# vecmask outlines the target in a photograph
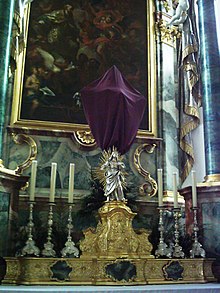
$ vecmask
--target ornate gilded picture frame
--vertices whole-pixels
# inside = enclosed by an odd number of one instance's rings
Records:
[[[24,127],[31,129],[58,130],[66,131],[89,130],[84,114],[79,94],[81,89],[92,81],[98,78],[113,65],[116,65],[132,86],[142,93],[147,98],[147,106],[138,133],[138,137],[156,136],[156,80],[155,57],[154,8],[153,0],[139,0],[135,1],[129,0],[88,0],[84,1],[76,0],[41,0],[35,1],[27,8],[26,21],[27,34],[26,47],[19,56],[15,78],[11,122],[11,126]]]

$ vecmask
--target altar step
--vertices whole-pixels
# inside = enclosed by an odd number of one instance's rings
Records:
[[[27,286],[19,285],[21,286],[5,285],[0,286],[0,293],[23,293],[27,292],[36,293],[40,292],[43,293],[51,292],[56,293],[70,293],[74,292],[75,293],[92,292],[101,293],[112,292],[116,293],[118,292],[129,293],[134,292],[143,293],[145,292],[170,293],[220,293],[220,283],[208,283],[204,284],[183,284],[161,285],[157,285],[135,286],[117,286],[119,287],[111,286]]]

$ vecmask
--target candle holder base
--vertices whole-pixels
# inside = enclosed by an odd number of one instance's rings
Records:
[[[22,256],[39,256],[40,254],[40,249],[35,245],[35,241],[31,239],[28,239],[26,242],[26,244],[22,250],[21,255]]]
[[[174,245],[173,257],[176,258],[184,258],[185,256],[184,252],[182,251],[182,247],[179,245],[175,246]]]
[[[61,251],[61,256],[64,257],[79,257],[79,251],[77,247],[76,247],[74,242],[70,240],[67,240],[65,244],[65,246]]]
[[[168,247],[166,243],[164,242],[160,243],[159,244],[157,250],[155,252],[155,257],[157,258],[162,257],[166,257],[171,258],[172,256],[172,249]]]
[[[190,258],[200,257],[205,258],[206,254],[205,250],[203,249],[201,244],[197,241],[195,241],[192,245],[192,249],[190,251]]]
[[[54,245],[50,242],[48,242],[44,244],[44,249],[42,251],[42,256],[47,257],[56,257],[56,253],[54,249],[53,250]]]

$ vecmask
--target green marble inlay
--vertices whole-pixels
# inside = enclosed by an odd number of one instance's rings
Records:
[[[4,128],[5,112],[6,96],[7,92],[8,80],[8,71],[10,55],[10,46],[12,26],[14,10],[14,0],[9,0],[11,1],[0,1],[0,9],[1,13],[0,18],[0,54],[0,158],[2,154],[2,145]]]
[[[8,228],[9,214],[9,205],[10,193],[7,193],[0,191],[0,236],[1,234],[0,241],[0,255],[4,255],[6,253],[4,253],[7,247]]]

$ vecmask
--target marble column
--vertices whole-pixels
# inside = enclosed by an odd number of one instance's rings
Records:
[[[220,237],[219,226],[220,204],[220,139],[219,135],[220,125],[220,57],[219,53],[215,5],[217,1],[213,0],[198,0],[200,45],[201,72],[202,82],[202,100],[203,106],[204,128],[205,154],[206,173],[205,182],[197,183],[198,207],[198,212],[199,236],[206,252],[207,257],[215,257],[216,260],[213,266],[213,272],[218,281],[220,280]],[[193,214],[191,209],[192,205],[192,196],[191,187],[187,187],[179,191],[183,195],[185,200],[186,214],[186,229],[187,233],[191,234],[193,225]]]
[[[1,22],[0,29],[0,71],[0,159],[2,156],[3,139],[4,129],[5,112],[6,106],[6,101],[8,81],[8,75],[10,56],[10,51],[11,35],[13,19],[14,7],[14,0],[0,0],[0,24]]]
[[[157,39],[157,80],[158,115],[158,136],[162,138],[163,140],[159,149],[159,154],[157,166],[163,169],[163,185],[165,196],[168,196],[170,190],[172,191],[173,186],[172,176],[173,172],[178,172],[179,167],[178,156],[178,143],[177,139],[178,135],[178,123],[176,114],[177,110],[175,98],[177,94],[177,90],[175,76],[176,75],[175,68],[175,62],[176,58],[175,51],[176,44],[174,39],[170,36],[169,31],[165,26],[165,24],[168,20],[166,17],[166,10],[160,1],[157,1],[157,20],[159,24],[162,20],[164,27],[159,27],[159,31]],[[165,30],[167,33],[163,34]]]
[[[218,135],[220,127],[220,59],[218,43],[217,28],[215,13],[215,0],[199,0],[198,3],[200,42],[201,62],[202,84],[202,94],[204,118],[205,151],[206,161],[206,181],[220,181],[220,136]]]

